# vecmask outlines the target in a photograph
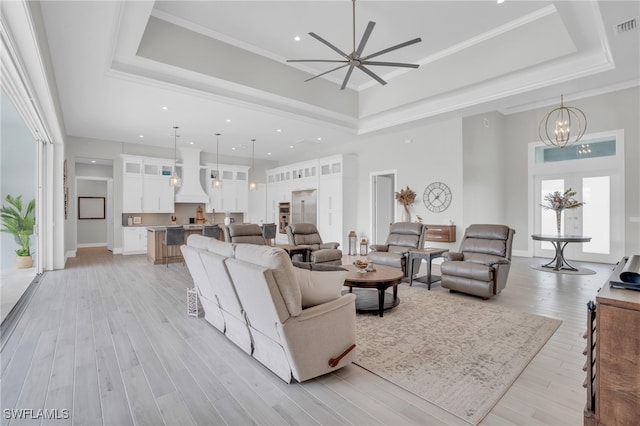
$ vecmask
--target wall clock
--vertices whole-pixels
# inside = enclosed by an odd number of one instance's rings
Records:
[[[426,187],[423,194],[423,201],[427,209],[436,213],[445,211],[450,205],[452,198],[451,190],[444,182],[433,182]]]

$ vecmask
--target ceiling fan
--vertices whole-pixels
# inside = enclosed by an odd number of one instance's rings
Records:
[[[357,49],[355,45],[355,0],[352,0],[353,18],[353,49],[351,53],[347,54],[323,38],[312,32],[308,33],[313,37],[341,55],[345,59],[339,60],[311,59],[289,60],[285,62],[317,62],[340,63],[344,64],[337,67],[307,79],[306,82],[342,68],[349,67],[340,89],[343,90],[347,84],[354,68],[359,69],[383,85],[387,84],[385,81],[365,66],[369,65],[376,66],[390,66],[410,68],[417,68],[420,66],[416,64],[389,62],[371,61],[370,59],[381,55],[422,41],[420,37],[393,46],[365,56],[361,56],[363,51],[376,23],[372,21],[369,22],[362,37]]]

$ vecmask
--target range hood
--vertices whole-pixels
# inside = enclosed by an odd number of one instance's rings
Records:
[[[203,189],[200,180],[200,172],[201,168],[200,163],[200,149],[184,147],[180,149],[182,160],[182,171],[181,175],[182,179],[182,186],[179,187],[175,195],[175,203],[209,203],[209,198],[207,194]]]

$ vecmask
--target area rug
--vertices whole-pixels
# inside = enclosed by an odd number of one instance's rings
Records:
[[[476,426],[490,411],[562,323],[558,320],[496,306],[489,301],[476,300],[401,285],[399,289],[400,305],[384,314],[382,318],[372,315],[357,315],[357,339],[358,351],[356,364],[440,407]]]
[[[568,270],[560,270],[556,271],[552,268],[545,267],[540,264],[529,265],[531,268],[539,271],[559,274],[576,275],[592,275],[597,273],[593,270],[582,267],[577,267],[578,271]]]

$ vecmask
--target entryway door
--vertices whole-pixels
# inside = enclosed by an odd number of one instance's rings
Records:
[[[616,207],[622,205],[618,192],[614,190],[614,182],[618,179],[610,173],[579,173],[550,176],[541,176],[536,179],[535,186],[537,213],[535,233],[548,234],[556,234],[556,215],[554,211],[544,209],[540,205],[544,203],[544,196],[555,191],[563,193],[566,189],[570,188],[577,192],[575,198],[586,203],[581,207],[564,210],[562,214],[561,233],[568,235],[583,235],[592,237],[590,243],[578,244],[567,244],[565,251],[565,257],[572,260],[611,263],[618,261],[623,256],[623,211]],[[555,253],[551,244],[547,242],[537,242],[534,246],[534,256],[553,257]]]
[[[625,226],[624,133],[621,129],[608,132],[586,135],[580,143],[564,148],[548,147],[540,143],[532,143],[529,147],[529,169],[532,209],[532,233],[557,235],[555,211],[542,208],[545,195],[558,191],[562,193],[569,188],[576,192],[575,199],[585,204],[581,207],[563,210],[560,232],[565,235],[575,235],[592,237],[589,243],[567,243],[564,253],[565,257],[570,260],[605,263],[617,263],[624,255],[625,239],[624,230]],[[552,244],[547,242],[533,241],[533,255],[537,257],[553,258],[555,254]]]

